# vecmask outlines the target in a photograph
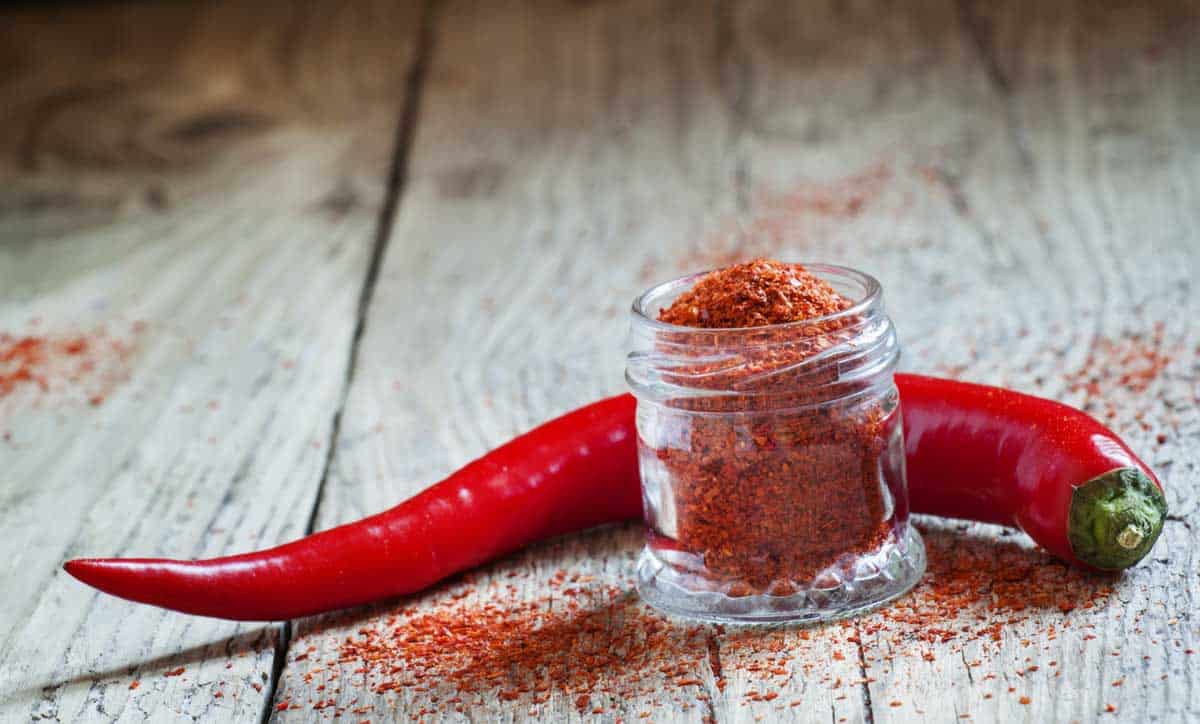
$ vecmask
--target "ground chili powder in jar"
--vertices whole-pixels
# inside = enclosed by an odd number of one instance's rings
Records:
[[[892,377],[899,347],[876,280],[851,269],[820,265],[804,266],[760,259],[701,275],[675,280],[651,289],[635,302],[627,376],[637,396],[640,459],[649,540],[639,565],[639,590],[649,602],[670,612],[716,620],[819,620],[849,614],[898,596],[917,582],[925,562],[919,536],[909,527],[899,403]]]

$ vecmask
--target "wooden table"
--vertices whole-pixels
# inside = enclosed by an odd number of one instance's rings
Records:
[[[101,3],[4,8],[0,25],[0,333],[48,340],[45,387],[19,380],[0,396],[0,720],[196,721],[458,719],[933,721],[1184,721],[1200,717],[1196,485],[1200,484],[1200,287],[1200,7],[1183,3],[998,3],[544,2],[528,3]],[[844,626],[748,632],[708,627],[698,654],[675,661],[683,675],[644,671],[653,692],[619,697],[621,669],[588,671],[598,684],[585,707],[567,687],[540,703],[487,691],[448,708],[445,685],[376,694],[344,663],[341,689],[323,689],[338,642],[403,606],[432,611],[456,596],[505,606],[551,597],[554,572],[627,590],[642,532],[633,525],[547,543],[422,596],[336,617],[260,626],[186,617],[101,596],[64,575],[59,564],[76,555],[210,556],[267,546],[389,507],[491,447],[553,415],[620,389],[627,304],[648,283],[757,253],[848,263],[879,276],[904,343],[906,368],[990,381],[1085,406],[1108,419],[1164,475],[1173,512],[1157,549],[1092,609],[1036,610],[992,641],[906,646],[870,633],[879,613]],[[998,529],[926,525],[940,551],[1006,538]],[[754,637],[772,637],[788,654],[763,698]]]

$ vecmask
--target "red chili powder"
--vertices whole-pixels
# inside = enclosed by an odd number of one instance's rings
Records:
[[[853,302],[840,295],[829,283],[810,273],[801,265],[760,259],[730,266],[705,276],[658,314],[658,320],[672,324],[697,328],[726,328],[755,327],[800,321],[829,315],[852,306]]]
[[[1121,432],[1139,428],[1143,432],[1151,432],[1157,427],[1178,427],[1179,419],[1174,409],[1161,403],[1157,396],[1145,394],[1167,370],[1175,359],[1188,356],[1182,346],[1167,342],[1165,324],[1160,321],[1143,330],[1130,330],[1116,336],[1101,336],[1095,340],[1088,355],[1081,365],[1063,372],[1059,378],[1065,384],[1068,401]],[[954,378],[971,377],[969,364],[935,366],[934,374]],[[1067,348],[1060,346],[1043,346],[1040,353],[1061,360],[1067,356]],[[1159,432],[1153,438],[1161,446],[1168,441],[1167,433]],[[1053,336],[1062,331],[1055,325],[1046,330]],[[1002,378],[988,382],[1002,385],[1011,384]],[[1026,364],[1026,373],[1034,369],[1034,360]],[[976,360],[974,341],[967,346]],[[1030,331],[1022,329],[1017,336],[1026,337]],[[1040,387],[1047,381],[1036,377],[1035,382]]]
[[[697,329],[763,328],[752,345],[744,337],[684,332],[670,333],[671,351],[682,359],[671,370],[693,388],[714,390],[712,395],[690,395],[664,402],[651,425],[662,437],[640,441],[652,448],[667,474],[663,487],[670,486],[669,505],[674,528],[652,528],[649,546],[687,575],[699,574],[706,586],[731,596],[760,594],[791,595],[847,554],[877,549],[895,522],[886,518],[882,488],[899,484],[899,474],[881,463],[881,457],[898,430],[898,417],[882,392],[848,402],[833,402],[827,386],[838,378],[837,363],[811,366],[800,363],[851,339],[855,333],[850,318],[797,327],[786,323],[815,319],[846,310],[854,304],[801,265],[758,259],[707,274],[658,314],[659,321]],[[732,412],[736,415],[694,415],[689,412]],[[687,349],[697,349],[696,363],[689,363]],[[852,390],[842,390],[832,397],[850,399]]]
[[[1145,392],[1171,362],[1173,355],[1164,347],[1165,324],[1157,321],[1149,334],[1135,332],[1119,338],[1102,337],[1097,340],[1093,352],[1089,354],[1081,368],[1064,376],[1074,392],[1083,390],[1091,397],[1100,396],[1104,390],[1117,386],[1135,393]]]
[[[55,351],[68,355],[77,355],[86,349],[86,339],[68,339],[52,349],[45,338],[28,336],[16,338],[9,335],[0,333],[0,396],[7,396],[20,384],[32,384],[44,391],[48,389],[48,383],[41,371],[45,364],[48,352]]]
[[[824,182],[803,183],[795,186],[786,192],[764,194],[760,200],[759,206],[768,211],[783,212],[791,216],[803,214],[814,214],[844,219],[856,217],[863,211],[867,204],[879,197],[888,183],[892,181],[894,173],[890,164],[880,162],[847,176]]]
[[[1031,619],[1040,612],[1055,611],[1066,614],[1078,608],[1090,609],[1106,600],[1111,593],[1111,578],[1087,573],[1067,565],[1041,552],[1032,552],[1015,544],[992,540],[964,539],[952,533],[926,532],[929,564],[925,577],[911,596],[900,599],[892,605],[863,620],[859,627],[866,633],[889,636],[895,645],[914,640],[929,643],[987,640],[998,642],[1004,629]],[[1046,634],[1053,639],[1057,633],[1051,628]]]
[[[1118,337],[1099,337],[1081,368],[1065,373],[1064,378],[1070,391],[1084,394],[1082,408],[1112,425],[1123,428],[1139,427],[1144,433],[1153,430],[1152,420],[1157,416],[1159,425],[1177,426],[1178,420],[1175,413],[1159,406],[1155,397],[1144,395],[1181,352],[1179,347],[1169,345],[1165,339],[1165,324],[1157,321],[1148,332],[1133,331]],[[1161,432],[1155,437],[1160,446],[1166,442],[1167,436]]]
[[[34,397],[74,389],[82,395],[82,399],[92,406],[101,405],[114,386],[127,377],[126,363],[134,348],[130,339],[112,336],[102,328],[86,334],[54,335],[18,335],[0,332],[0,400],[23,393]],[[131,328],[130,336],[140,333],[145,325],[136,322]]]
[[[670,259],[648,257],[638,274],[647,284],[671,274],[666,269],[684,271],[718,268],[738,263],[748,258],[776,256],[785,250],[794,250],[801,243],[807,248],[824,247],[846,236],[851,224],[869,208],[879,213],[901,214],[912,202],[911,194],[901,191],[903,184],[894,184],[893,179],[902,169],[897,169],[888,161],[881,161],[844,176],[820,180],[802,180],[780,188],[753,192],[751,200],[753,207],[748,219],[743,216],[716,223],[717,231],[698,239],[685,252],[672,254]],[[831,258],[838,256],[827,251],[820,256]]]
[[[607,702],[637,699],[654,708],[725,695],[727,676],[750,680],[744,700],[762,703],[777,699],[776,692],[801,676],[808,686],[840,689],[872,683],[871,678],[834,678],[826,658],[843,651],[856,659],[860,645],[868,654],[882,650],[887,658],[934,659],[933,646],[947,647],[957,663],[969,643],[980,656],[1001,656],[1001,634],[1032,624],[1051,641],[1070,628],[1086,624],[1082,613],[1105,605],[1111,593],[1111,578],[1086,573],[1018,544],[965,535],[942,526],[924,532],[929,552],[929,572],[913,592],[893,605],[860,618],[821,628],[733,628],[668,619],[639,601],[632,591],[631,570],[613,584],[560,570],[549,582],[552,594],[513,603],[497,603],[497,591],[464,584],[437,603],[403,608],[359,627],[354,634],[329,642],[328,655],[303,676],[310,685],[319,677],[327,695],[309,701],[309,707],[364,714],[371,710],[350,702],[328,703],[339,694],[367,688],[378,694],[403,691],[433,705],[437,713],[464,712],[468,706],[489,706],[497,697],[537,708],[555,697],[566,697],[582,713],[607,708]],[[514,597],[519,589],[500,584]],[[488,602],[469,601],[477,593]],[[302,653],[311,659],[315,644]]]
[[[345,640],[339,648],[338,661],[372,676],[370,688],[377,693],[401,689],[431,690],[441,682],[451,683],[456,695],[471,695],[494,690],[506,701],[526,697],[534,704],[544,703],[553,691],[569,694],[581,714],[595,705],[592,696],[608,693],[601,689],[605,679],[618,671],[625,693],[653,694],[663,673],[683,687],[697,685],[685,663],[707,655],[705,626],[676,626],[643,608],[634,593],[614,585],[595,588],[567,588],[562,594],[510,605],[451,602],[428,611],[403,610]]]

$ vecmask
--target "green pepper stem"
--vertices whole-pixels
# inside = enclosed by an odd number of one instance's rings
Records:
[[[1118,468],[1103,474],[1077,487],[1073,492],[1069,517],[1068,538],[1074,554],[1084,563],[1103,570],[1120,570],[1134,565],[1148,553],[1161,533],[1167,510],[1166,500],[1161,490],[1142,470],[1135,468]]]

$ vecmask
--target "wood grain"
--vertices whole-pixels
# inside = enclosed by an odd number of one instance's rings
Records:
[[[62,560],[83,555],[211,556],[259,547],[303,535],[311,516],[345,386],[361,291],[376,238],[419,13],[406,5],[266,3],[135,3],[5,10],[0,22],[0,208],[0,330],[11,335],[88,335],[93,371],[54,367],[46,390],[24,384],[0,399],[0,525],[6,533],[0,558],[0,719],[254,721],[268,704],[280,627],[190,619],[100,596],[60,573]]]
[[[639,275],[651,252],[675,251],[734,211],[731,117],[723,93],[716,17],[687,3],[624,3],[608,5],[541,3],[452,3],[440,8],[407,186],[374,297],[318,521],[322,528],[389,506],[525,428],[622,386],[621,350],[626,306],[647,280]],[[456,695],[451,685],[433,683],[429,692],[372,693],[352,663],[328,667],[340,641],[366,623],[358,616],[299,622],[276,695],[282,721],[313,717],[312,703],[334,699],[332,710],[382,719],[411,717]],[[559,569],[626,587],[641,536],[624,528],[552,543],[485,570],[467,590],[454,587],[408,602],[429,610],[469,590],[467,601],[478,601],[494,585],[505,605],[555,594],[545,583]],[[464,699],[462,716],[485,720],[534,717],[555,721],[588,718],[596,707],[631,722],[642,712],[670,713],[655,706],[666,690],[667,676],[648,671],[647,692],[624,699],[601,691],[630,672],[617,669],[592,672],[602,679],[580,711],[578,693],[556,688],[544,704],[534,705],[529,695],[507,702],[486,691]],[[695,693],[720,697],[705,645],[681,653],[703,685],[666,704],[697,718],[710,709]]]
[[[1126,721],[1185,720],[1197,716],[1196,673],[1185,652],[1195,647],[1195,538],[1189,522],[1195,507],[1196,468],[1195,443],[1195,404],[1179,404],[1195,393],[1197,340],[1193,310],[1199,246],[1195,234],[1178,231],[1194,214],[1194,203],[1178,201],[1196,188],[1195,128],[1182,130],[1177,112],[1200,101],[1191,85],[1168,69],[1194,67],[1196,48],[1172,39],[1200,21],[1195,8],[1054,4],[1033,15],[966,5],[958,17],[990,92],[976,107],[986,110],[992,128],[976,124],[975,132],[999,141],[940,164],[960,221],[975,227],[978,243],[996,263],[985,278],[966,279],[925,322],[958,330],[952,345],[963,352],[961,374],[1072,402],[1106,419],[1165,476],[1175,516],[1151,561],[1125,574],[1108,606],[1086,615],[1047,613],[1005,631],[997,654],[971,673],[965,664],[979,656],[969,649],[956,661],[950,650],[938,651],[936,667],[910,656],[872,666],[874,700],[887,695],[922,707],[931,721],[968,713],[974,721],[1084,721],[1113,714]],[[1162,372],[1145,380],[1135,372],[1144,366],[1146,348],[1170,358]],[[975,308],[984,288],[999,296],[994,303]],[[1101,381],[1099,395],[1078,382]],[[1052,640],[1045,634],[1052,626],[1062,633]]]
[[[0,718],[150,719],[349,719],[756,721],[1187,721],[1200,717],[1195,516],[1200,475],[1200,338],[1194,280],[1200,271],[1200,66],[1196,3],[1140,5],[1062,0],[1033,7],[976,3],[578,2],[441,2],[423,21],[417,8],[358,4],[340,9],[284,4],[139,4],[12,11],[0,27],[0,331],[66,334],[100,326],[130,348],[80,383],[0,399],[0,516],[9,542],[0,572]],[[292,624],[292,634],[163,614],[92,595],[55,572],[63,557],[86,553],[203,556],[260,546],[387,508],[523,429],[622,387],[621,350],[628,301],[651,282],[758,253],[857,265],[881,278],[905,347],[906,368],[1003,384],[1083,406],[1112,425],[1164,475],[1173,517],[1151,558],[1115,582],[1072,582],[1081,602],[1107,584],[1114,590],[1093,608],[998,613],[981,604],[963,612],[964,627],[1011,618],[997,641],[958,636],[930,644],[875,613],[850,623],[807,629],[667,626],[673,672],[573,665],[545,701],[487,686],[464,697],[447,681],[378,694],[355,662],[335,663],[340,642],[404,609],[417,616],[463,606],[564,608],[572,597],[551,582],[564,570],[587,595],[629,590],[642,531],[633,525],[548,542],[417,597]],[[923,520],[934,553],[987,552],[1039,575],[1054,575],[1020,536],[993,528]],[[587,646],[615,646],[650,613],[626,595],[588,635]],[[509,662],[536,630],[519,630],[478,664]],[[405,661],[410,670],[437,669],[439,659]]]
[[[1177,514],[1154,558],[1122,579],[1105,606],[1069,614],[1042,612],[1006,630],[996,651],[981,642],[920,647],[869,633],[881,620],[869,615],[849,629],[710,630],[708,651],[683,652],[678,661],[701,686],[629,694],[630,671],[604,669],[585,709],[575,705],[573,675],[545,701],[469,696],[459,711],[440,703],[456,694],[448,684],[373,695],[352,662],[330,668],[339,640],[405,606],[435,613],[461,596],[532,602],[556,595],[546,581],[560,568],[628,588],[638,540],[624,529],[542,546],[428,595],[344,617],[300,623],[277,695],[289,721],[312,717],[311,700],[325,700],[379,717],[633,719],[646,712],[655,720],[1088,720],[1104,718],[1178,720],[1196,716],[1195,669],[1185,653],[1196,633],[1188,621],[1196,593],[1189,518],[1197,468],[1192,454],[1195,332],[1188,313],[1198,245],[1187,223],[1194,212],[1195,141],[1185,124],[1199,100],[1184,77],[1136,94],[1137,119],[1107,121],[1122,108],[1098,57],[1134,55],[1131,76],[1152,56],[1185,75],[1191,48],[1158,44],[1166,26],[1191,27],[1191,8],[1160,20],[1147,10],[1058,4],[1043,16],[941,3],[887,9],[873,3],[821,6],[761,2],[700,12],[693,6],[511,6],[451,4],[442,11],[413,154],[412,183],[402,203],[372,309],[318,521],[324,527],[387,506],[538,420],[617,389],[623,303],[650,281],[754,252],[839,261],[867,268],[883,280],[908,348],[907,367],[1005,384],[1108,411],[1077,382],[1103,375],[1115,425],[1166,474]],[[1122,390],[1119,349],[1160,322],[1169,365],[1141,391]],[[930,544],[942,552],[1004,538],[996,528],[929,525]],[[761,664],[787,650],[776,699],[762,701]],[[1116,168],[1096,158],[1096,123],[1116,133]],[[1008,48],[1023,70],[1007,71],[999,47]]]

